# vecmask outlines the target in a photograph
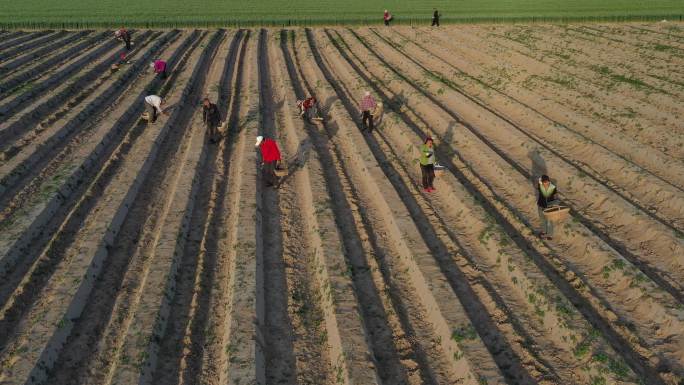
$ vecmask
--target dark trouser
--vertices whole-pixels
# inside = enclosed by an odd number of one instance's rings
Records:
[[[433,17],[431,26],[439,26],[439,20],[438,18],[434,18]]]
[[[166,79],[167,77],[167,73],[165,69],[164,71],[160,72],[159,75],[161,79]]]
[[[427,165],[421,165],[422,181],[422,185],[424,189],[431,188],[433,188],[433,183],[435,176],[434,169],[434,165],[431,164]]]
[[[130,38],[125,38],[124,41],[125,41],[125,45],[127,50],[131,50],[131,42]]]
[[[263,170],[262,169],[264,180],[265,181],[267,186],[276,186],[277,184],[277,177],[275,173],[275,170],[276,162],[271,162],[267,163],[264,163]]]
[[[389,26],[390,22],[390,20],[385,19],[384,22],[385,26]]]
[[[373,116],[370,111],[363,111],[362,114],[362,122],[364,126],[362,130],[366,129],[366,128],[371,132],[373,131],[374,125],[373,120]]]
[[[210,140],[214,141],[218,133],[218,124],[213,122],[207,122],[207,129],[209,137]]]
[[[149,104],[146,104],[148,113],[149,119],[148,121],[152,123],[156,122],[157,116],[157,109],[153,106]]]

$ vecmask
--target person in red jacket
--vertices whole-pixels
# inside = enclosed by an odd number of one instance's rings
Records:
[[[309,121],[312,119],[318,119],[319,117],[316,97],[311,96],[302,101],[298,101],[298,105],[300,109],[300,116],[307,121]]]
[[[390,14],[388,10],[384,10],[383,19],[385,26],[389,26],[393,18],[391,14]]]
[[[262,159],[263,173],[265,181],[267,186],[271,186],[278,187],[278,179],[275,173],[277,163],[281,161],[281,155],[277,144],[272,138],[265,138],[262,136],[257,136],[255,146],[260,149]]]

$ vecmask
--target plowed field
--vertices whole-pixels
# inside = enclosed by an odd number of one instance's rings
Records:
[[[423,28],[350,28],[135,31],[127,65],[110,72],[123,48],[110,31],[0,32],[0,384],[385,384],[684,384],[684,24],[652,24],[518,25]],[[550,174],[571,214],[549,241],[540,239],[535,187],[541,174]],[[287,169],[278,189],[264,186],[255,136],[268,135],[279,143]],[[437,161],[444,166],[431,193],[421,189],[418,147],[428,134],[435,139]],[[226,122],[222,141],[209,143],[199,101],[206,95],[216,102]],[[358,103],[366,90],[385,106],[376,131],[363,133]],[[142,117],[145,95],[158,94],[167,101],[169,114],[150,125]],[[324,121],[310,124],[300,118],[295,103],[309,95],[317,96]],[[156,78],[147,66],[156,57],[168,60],[169,78]]]

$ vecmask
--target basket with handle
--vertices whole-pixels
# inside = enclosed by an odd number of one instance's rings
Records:
[[[434,166],[434,170],[435,178],[437,178],[441,176],[444,172],[445,170],[445,166],[435,163]]]
[[[276,162],[275,171],[276,176],[281,177],[288,175],[287,165],[283,162],[281,161]]]
[[[569,213],[570,211],[569,207],[560,205],[556,205],[547,208],[543,210],[543,214],[547,220],[554,222],[559,222],[563,221],[569,217]]]

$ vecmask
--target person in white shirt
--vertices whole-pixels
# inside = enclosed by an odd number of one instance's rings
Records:
[[[165,103],[163,99],[156,95],[150,95],[145,97],[145,102],[147,107],[149,119],[148,121],[155,124],[157,117],[158,113],[166,114],[162,107]]]

